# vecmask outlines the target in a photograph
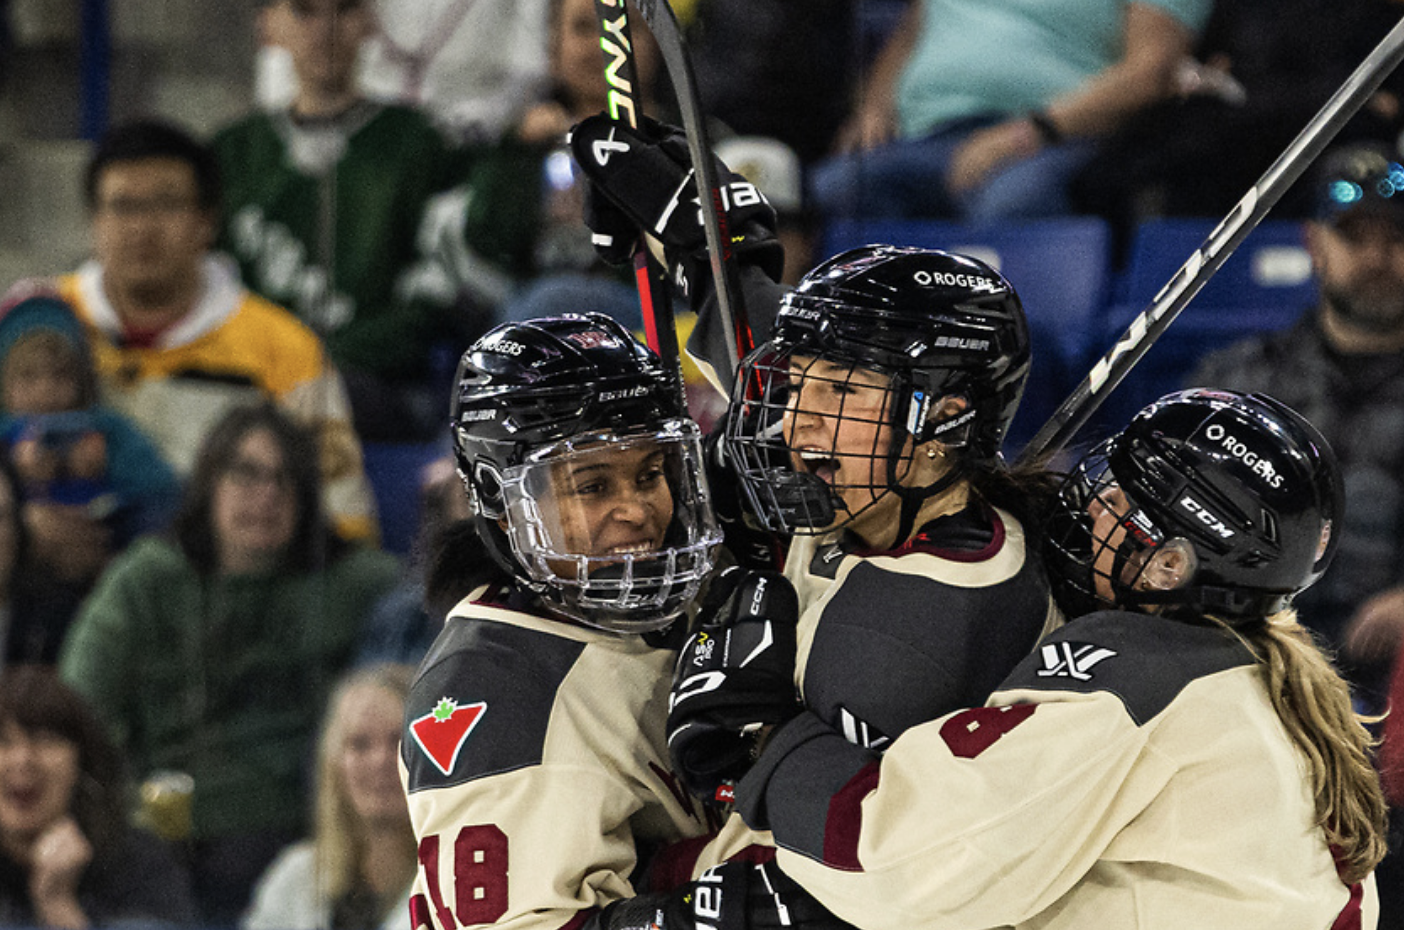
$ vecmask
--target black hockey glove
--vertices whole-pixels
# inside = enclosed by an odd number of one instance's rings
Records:
[[[594,234],[597,252],[607,263],[624,264],[629,260],[641,230],[663,243],[668,268],[683,292],[694,299],[692,282],[708,280],[710,264],[686,135],[680,129],[645,118],[639,131],[601,115],[589,117],[571,129],[570,146],[576,161],[591,181],[585,193],[584,221]],[[760,266],[773,281],[780,281],[785,254],[776,236],[776,213],[757,188],[718,160],[714,163],[732,246],[739,263]]]
[[[591,919],[583,930],[842,930],[849,927],[781,871],[773,861],[761,864],[734,860],[709,869],[698,879],[671,892],[645,894],[613,903]]]
[[[715,579],[699,611],[701,625],[681,650],[675,671],[667,725],[669,749],[679,775],[692,793],[705,800],[729,801],[732,786],[751,766],[761,728],[789,720],[801,710],[794,682],[798,597],[788,580],[780,573],[731,567]]]

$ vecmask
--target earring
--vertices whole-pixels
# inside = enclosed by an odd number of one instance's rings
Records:
[[[934,460],[940,457],[944,457],[944,451],[934,445],[928,447],[926,454],[929,459]]]

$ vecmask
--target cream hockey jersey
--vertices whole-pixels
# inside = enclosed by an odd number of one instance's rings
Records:
[[[419,850],[419,872],[410,904],[414,925],[439,930],[481,924],[512,930],[558,930],[577,927],[599,908],[634,894],[635,872],[651,849],[706,832],[705,814],[671,771],[663,733],[675,651],[649,646],[642,637],[615,635],[532,614],[521,595],[484,587],[456,606],[420,668],[408,699],[401,749],[402,773]]]
[[[1376,926],[1377,902],[1372,879],[1348,888],[1339,878],[1325,836],[1317,826],[1302,758],[1273,709],[1253,656],[1222,630],[1138,614],[1105,612],[1078,619],[1049,636],[982,708],[954,712],[904,733],[880,759],[835,733],[811,714],[783,727],[737,790],[737,807],[748,822],[773,829],[781,867],[839,916],[865,930],[1063,928],[1340,930]]]
[[[796,682],[806,706],[853,741],[878,747],[909,727],[961,707],[980,703],[1062,618],[1052,601],[1035,553],[1029,550],[1022,526],[1010,513],[975,502],[958,512],[935,519],[901,548],[881,551],[862,550],[846,535],[835,542],[799,536],[789,550],[785,573],[796,589],[801,607],[797,636]]]
[[[788,552],[785,574],[795,586],[802,609],[797,631],[797,685],[807,708],[854,743],[878,749],[909,727],[982,701],[1035,646],[1040,636],[1063,622],[1051,598],[1035,553],[1029,550],[1021,524],[1008,512],[975,503],[961,511],[935,519],[903,547],[879,552],[859,549],[850,535],[834,540],[798,536]],[[756,844],[768,845],[768,838],[754,833],[733,816],[713,843],[701,851],[690,870],[693,875]]]

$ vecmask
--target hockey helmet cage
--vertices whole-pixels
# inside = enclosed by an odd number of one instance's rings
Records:
[[[749,499],[771,529],[790,533],[831,526],[838,495],[820,479],[793,467],[794,455],[781,426],[792,391],[794,358],[813,359],[879,372],[891,378],[892,402],[884,415],[892,429],[889,447],[871,452],[888,460],[889,487],[903,468],[898,459],[909,438],[917,445],[937,438],[962,463],[989,463],[996,460],[1023,393],[1030,366],[1030,338],[1022,304],[1012,285],[996,270],[979,259],[934,249],[872,245],[846,251],[820,264],[783,298],[771,338],[746,358],[736,380],[726,440]],[[965,409],[956,416],[937,416],[937,403],[947,395],[965,399]]]
[[[665,627],[683,611],[712,567],[719,539],[702,470],[699,429],[686,415],[679,392],[658,357],[609,316],[592,312],[500,325],[473,343],[460,361],[450,410],[455,462],[471,496],[485,540],[499,563],[558,612],[587,624],[619,632],[646,632]],[[605,467],[605,457],[646,449],[652,475],[665,482],[672,514],[663,538],[645,551],[598,553],[571,537],[555,474]]]

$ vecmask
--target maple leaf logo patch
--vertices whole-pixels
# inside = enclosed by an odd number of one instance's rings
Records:
[[[460,706],[454,698],[442,697],[432,711],[411,722],[410,728],[416,742],[433,764],[446,776],[451,774],[459,754],[469,735],[485,715],[487,703],[481,702]]]

